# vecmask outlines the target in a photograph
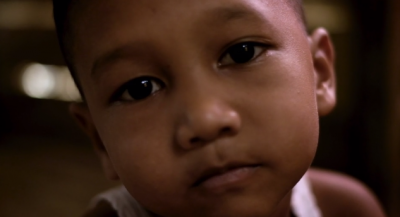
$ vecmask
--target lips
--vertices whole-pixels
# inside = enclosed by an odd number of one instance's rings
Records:
[[[195,182],[192,187],[197,187],[201,186],[210,189],[220,188],[220,187],[238,184],[243,181],[250,177],[257,169],[261,165],[257,164],[240,164],[234,163],[226,166],[220,167],[214,167],[206,168]]]

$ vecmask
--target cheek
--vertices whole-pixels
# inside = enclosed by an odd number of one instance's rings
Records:
[[[177,166],[182,165],[174,152],[172,142],[172,127],[168,127],[168,121],[163,116],[151,115],[153,116],[141,115],[145,118],[139,118],[131,114],[114,112],[114,115],[107,120],[103,122],[105,127],[100,128],[99,131],[111,161],[122,182],[133,195],[138,198],[145,198],[151,195],[151,200],[157,200],[156,195],[167,195],[178,190],[176,186],[183,185],[180,174]],[[153,191],[153,195],[148,193]]]
[[[304,172],[310,165],[314,157],[318,140],[318,118],[315,109],[310,110],[302,108],[291,102],[288,106],[283,102],[274,107],[270,107],[267,109],[262,109],[258,110],[263,114],[253,118],[254,124],[249,133],[254,138],[259,138],[262,140],[261,144],[258,148],[258,153],[262,153],[266,155],[267,164],[273,168],[282,171],[286,171],[287,175],[293,173]]]
[[[187,199],[188,189],[192,182],[187,175],[191,161],[187,156],[181,155],[174,143],[174,125],[173,112],[164,107],[161,111],[154,111],[150,108],[144,113],[137,116],[131,112],[113,112],[113,115],[100,123],[105,123],[99,132],[106,147],[111,161],[121,181],[133,197],[146,208],[151,208],[155,212],[162,213],[167,210],[184,210],[189,209],[187,205]],[[155,109],[160,107],[154,106]]]
[[[267,180],[268,186],[275,186],[274,196],[277,198],[283,197],[297,182],[305,173],[310,166],[314,158],[317,146],[318,138],[318,116],[313,97],[309,93],[302,97],[289,93],[283,94],[280,90],[278,94],[273,94],[273,92],[263,95],[262,99],[271,98],[263,103],[256,104],[252,113],[247,115],[248,129],[244,129],[250,139],[259,138],[256,142],[257,146],[253,146],[251,152],[257,159],[263,159],[269,173]],[[272,98],[278,99],[274,104]],[[267,191],[266,194],[273,194]]]
[[[258,153],[263,153],[270,166],[280,171],[289,177],[295,174],[301,175],[308,169],[314,157],[318,140],[318,115],[314,87],[312,69],[306,60],[301,64],[299,62],[283,62],[275,68],[269,69],[269,77],[266,79],[258,79],[266,82],[250,89],[252,98],[247,100],[247,107],[240,107],[243,111],[245,123],[250,126],[247,130],[251,138],[260,138],[263,145],[259,146]],[[245,93],[241,97],[245,98],[250,93]]]

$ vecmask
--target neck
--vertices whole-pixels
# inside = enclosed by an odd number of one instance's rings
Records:
[[[291,217],[291,199],[292,191],[286,194],[286,195],[280,202],[274,213],[270,216],[268,217]],[[151,213],[151,216],[156,217],[163,217],[161,216],[156,214],[149,211],[147,212]]]
[[[281,201],[278,205],[277,209],[275,211],[270,217],[290,217],[291,215],[291,199],[292,191],[290,191]]]

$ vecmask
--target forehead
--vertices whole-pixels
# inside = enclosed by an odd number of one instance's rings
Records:
[[[153,46],[158,41],[168,41],[168,43],[179,43],[183,40],[189,40],[200,36],[204,38],[208,36],[213,37],[217,34],[229,34],[233,31],[238,30],[235,25],[239,24],[244,28],[263,29],[272,33],[278,31],[284,31],[288,20],[297,20],[295,14],[288,5],[286,0],[165,0],[87,0],[76,3],[72,14],[74,50],[75,62],[85,57],[85,62],[80,64],[87,72],[94,63],[117,48],[133,42],[140,45],[144,41],[150,41]]]
[[[126,12],[131,11],[130,15],[135,15],[139,16],[144,15],[150,12],[152,15],[163,14],[161,15],[184,14],[200,15],[204,10],[211,9],[215,7],[221,7],[225,6],[230,7],[234,7],[246,9],[246,8],[261,9],[266,6],[269,7],[275,7],[283,5],[293,7],[293,4],[289,3],[288,0],[200,0],[202,1],[194,0],[111,0],[87,0],[83,1],[74,1],[73,3],[75,14],[73,15],[80,15],[79,19],[81,19],[83,14],[83,18],[89,18],[94,16],[97,20],[102,17],[97,17],[98,14],[107,15],[112,15],[114,11],[119,16],[124,14]]]

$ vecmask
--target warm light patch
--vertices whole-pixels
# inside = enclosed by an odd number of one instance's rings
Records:
[[[80,95],[67,68],[63,66],[59,66],[45,65],[37,63],[32,63],[27,65],[24,69],[22,73],[21,82],[23,92],[30,97],[34,98],[45,99],[52,99],[66,101],[80,101]]]
[[[351,30],[352,24],[351,14],[348,8],[344,5],[336,3],[337,4],[322,2],[315,2],[309,3],[304,4],[305,14],[309,29],[312,30],[319,27],[323,27],[327,29],[331,33],[336,34],[345,33]]]

